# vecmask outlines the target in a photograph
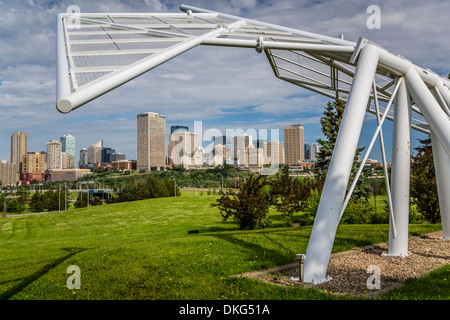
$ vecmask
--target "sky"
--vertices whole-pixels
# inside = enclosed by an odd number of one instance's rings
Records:
[[[402,55],[414,63],[444,76],[450,73],[448,19],[450,15],[450,1],[444,0],[357,1],[353,0],[332,1],[274,0],[229,0],[225,1],[197,0],[137,0],[133,1],[117,0],[64,0],[44,1],[22,0],[0,0],[0,159],[10,160],[10,132],[21,131],[28,133],[28,151],[45,151],[47,142],[69,133],[76,137],[76,151],[86,148],[102,139],[105,146],[126,154],[127,159],[136,159],[136,115],[145,112],[156,112],[167,116],[167,132],[172,125],[186,125],[193,130],[194,123],[203,125],[203,147],[207,147],[209,137],[231,130],[245,132],[279,130],[279,138],[283,141],[283,126],[300,123],[305,129],[305,142],[311,144],[323,136],[320,129],[320,118],[329,99],[278,79],[274,76],[266,57],[252,49],[201,46],[195,48],[68,114],[60,114],[55,108],[56,64],[56,14],[65,13],[70,5],[77,5],[82,13],[91,12],[107,13],[126,12],[178,13],[180,4],[185,4],[329,36],[336,37],[342,33],[345,39],[356,42],[359,37],[365,37],[393,53]],[[366,147],[371,140],[376,124],[375,116],[367,114],[359,144]],[[371,15],[366,10],[371,4],[380,7],[380,29],[369,29],[366,24]],[[383,127],[388,162],[391,158],[392,123],[388,120]],[[412,131],[412,147],[418,146],[417,139],[427,138],[424,134]],[[381,160],[380,151],[376,144],[369,158]]]

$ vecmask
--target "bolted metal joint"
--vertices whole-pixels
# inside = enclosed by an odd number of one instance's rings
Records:
[[[263,51],[264,47],[263,40],[264,42],[263,37],[259,36],[256,41],[257,41],[257,44],[255,50],[259,53],[261,53]]]

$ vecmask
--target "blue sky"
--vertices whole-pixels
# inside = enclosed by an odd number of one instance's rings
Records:
[[[103,139],[104,145],[126,154],[128,159],[136,159],[136,114],[149,111],[167,115],[167,132],[171,125],[186,125],[193,128],[195,121],[202,121],[203,130],[216,129],[225,133],[226,129],[242,130],[278,129],[283,140],[283,126],[299,123],[305,127],[305,141],[311,144],[322,137],[319,120],[328,99],[275,78],[265,56],[249,49],[209,47],[198,47],[74,111],[68,114],[60,114],[55,107],[55,31],[56,14],[63,12],[71,5],[78,5],[82,12],[180,12],[179,7],[182,3],[335,37],[343,33],[346,40],[357,41],[362,35],[392,52],[400,54],[420,66],[429,68],[441,75],[450,73],[449,54],[448,18],[450,14],[450,1],[431,0],[427,1],[327,1],[271,0],[263,1],[249,0],[209,1],[205,0],[175,1],[150,0],[132,1],[101,0],[97,1],[24,1],[0,0],[0,159],[10,160],[9,141],[11,131],[26,131],[29,136],[29,151],[45,150],[48,141],[69,133],[77,138],[76,151]],[[368,5],[378,5],[381,10],[381,29],[369,30],[366,25]],[[367,115],[359,145],[364,146],[370,142],[375,128],[375,116]],[[392,125],[388,120],[383,128],[389,161],[390,159]],[[381,160],[378,143],[369,157]],[[416,138],[426,138],[423,134],[413,132],[413,147],[417,145]]]

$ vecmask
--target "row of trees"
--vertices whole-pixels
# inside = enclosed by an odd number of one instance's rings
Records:
[[[168,177],[162,178],[153,174],[151,175],[130,177],[129,179],[121,181],[117,188],[117,194],[105,200],[86,192],[79,192],[75,201],[71,200],[70,192],[65,192],[63,188],[59,188],[55,190],[51,189],[44,192],[36,191],[30,196],[28,190],[22,190],[7,197],[4,193],[0,195],[0,208],[3,208],[3,214],[10,213],[21,213],[26,210],[26,205],[33,212],[39,212],[63,210],[73,202],[75,208],[79,208],[83,207],[100,205],[104,203],[110,203],[141,200],[152,198],[178,196],[180,195],[180,187],[176,185],[175,180]]]
[[[7,197],[4,193],[0,197],[0,207],[3,208],[3,213],[21,213],[25,210],[27,205],[32,212],[55,211],[60,209],[64,209],[65,204],[69,199],[69,195],[62,190],[60,191],[55,191],[51,189],[44,192],[37,191],[30,197],[28,197],[28,192],[17,193],[20,195],[12,197]]]
[[[139,176],[133,176],[126,180],[122,181],[117,189],[117,194],[104,201],[99,197],[92,194],[83,193],[79,193],[77,198],[74,203],[75,208],[87,207],[88,203],[93,206],[100,205],[104,203],[114,203],[134,201],[156,198],[177,196],[181,195],[179,186],[176,186],[175,180],[168,177],[162,178],[156,175],[152,174],[151,175]],[[89,195],[89,201],[87,198]]]
[[[125,181],[121,186],[120,191],[117,196],[109,200],[110,203],[133,201],[155,198],[178,196],[180,195],[180,188],[176,185],[176,181],[173,179],[168,177],[162,178],[156,175],[149,175],[147,176],[138,176]]]

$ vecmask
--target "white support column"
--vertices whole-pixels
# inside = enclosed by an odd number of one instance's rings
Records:
[[[308,246],[304,266],[304,281],[315,284],[327,281],[326,272],[340,218],[340,213],[344,200],[350,176],[354,158],[365,115],[365,111],[378,62],[378,49],[370,44],[362,49],[340,128],[327,175]]]
[[[438,193],[441,218],[443,233],[443,239],[450,239],[450,158],[432,130],[431,130],[431,136],[433,155]]]
[[[405,75],[406,82],[409,92],[412,97],[430,126],[430,128],[434,133],[449,156],[450,156],[450,119],[433,96],[427,86],[420,77],[414,68],[410,68],[408,72]]]
[[[391,169],[391,192],[394,221],[390,217],[389,240],[389,247],[387,256],[394,256],[403,257],[409,255],[408,244],[409,211],[410,197],[410,156],[411,152],[410,148],[411,132],[411,100],[405,82],[401,82],[395,101],[393,128],[392,168]],[[395,228],[396,233],[392,232]]]

